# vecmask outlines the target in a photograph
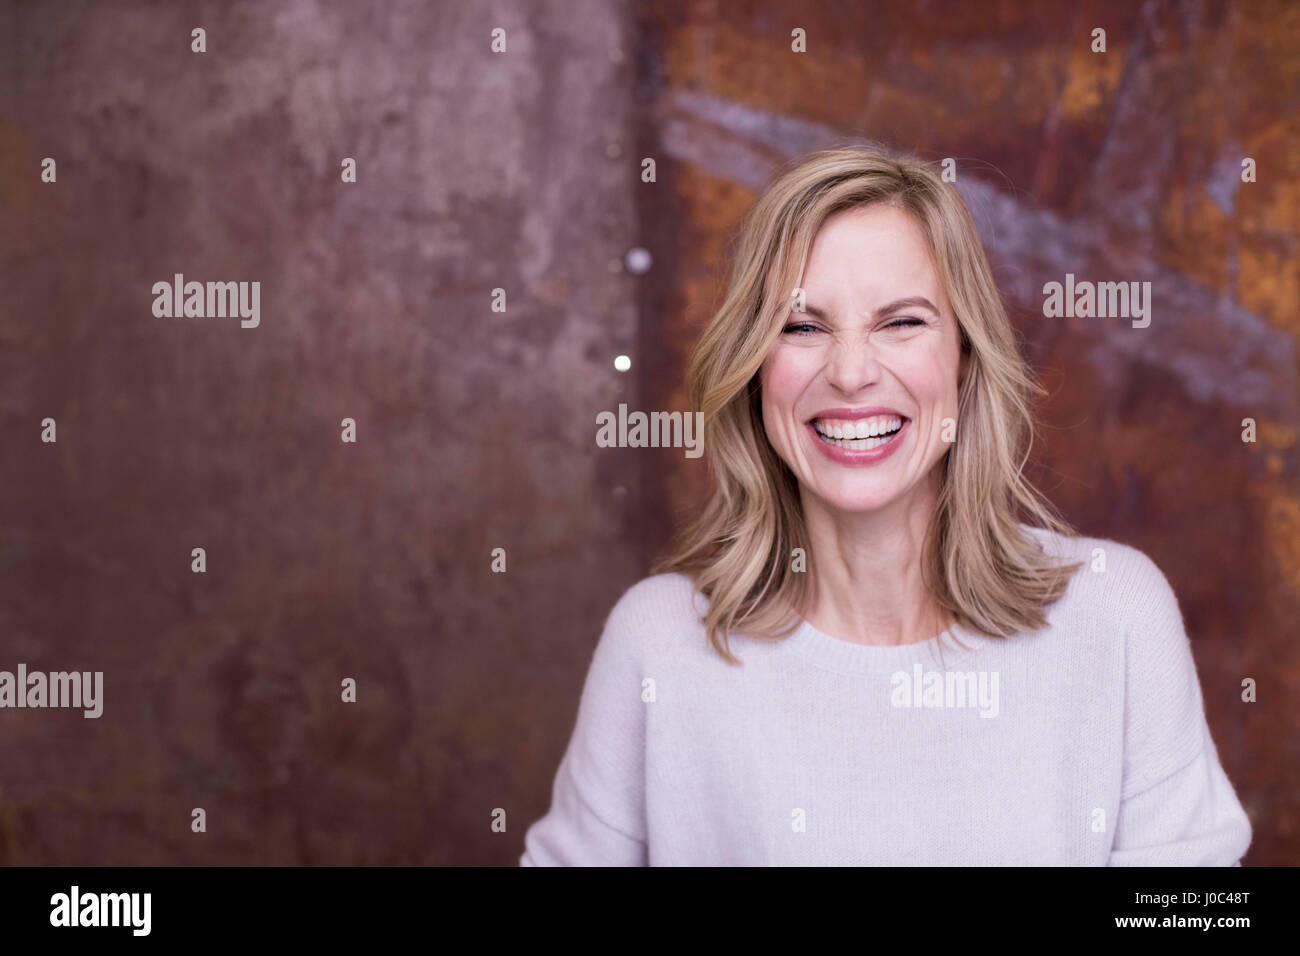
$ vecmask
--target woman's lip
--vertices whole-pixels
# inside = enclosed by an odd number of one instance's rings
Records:
[[[846,420],[858,420],[864,418],[880,416],[888,416],[902,418],[908,417],[895,409],[881,406],[854,409],[848,408],[833,408],[820,411],[809,420],[810,422],[819,419]]]
[[[889,457],[903,442],[911,423],[911,419],[904,419],[902,425],[891,441],[872,449],[860,451],[852,450],[823,441],[810,421],[806,424],[806,428],[813,442],[826,457],[835,463],[847,465],[869,465],[877,463]]]

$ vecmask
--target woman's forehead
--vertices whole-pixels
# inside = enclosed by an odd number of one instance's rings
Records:
[[[901,299],[923,297],[942,306],[945,301],[942,279],[918,229],[913,237],[896,232],[847,233],[832,237],[831,241],[811,251],[795,288],[803,292],[803,301],[815,311],[855,313],[875,310],[885,303]]]

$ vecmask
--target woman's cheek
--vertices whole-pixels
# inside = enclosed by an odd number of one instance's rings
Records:
[[[790,413],[800,394],[815,375],[816,361],[805,354],[798,353],[812,350],[794,350],[778,347],[765,366],[765,373],[762,382],[764,396],[772,398],[775,406]]]
[[[796,354],[801,351],[778,347],[765,363],[761,377],[763,419],[769,440],[788,464],[799,444],[793,408],[815,374],[815,363],[810,363],[806,355]]]
[[[917,401],[942,404],[946,408],[951,397],[955,397],[955,367],[950,370],[948,358],[941,347],[929,347],[898,356],[892,364],[892,370],[903,385]]]

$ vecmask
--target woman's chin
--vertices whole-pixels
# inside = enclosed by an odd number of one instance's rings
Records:
[[[895,490],[838,489],[827,493],[818,495],[827,506],[837,511],[847,513],[867,513],[881,511],[897,500],[899,496]]]

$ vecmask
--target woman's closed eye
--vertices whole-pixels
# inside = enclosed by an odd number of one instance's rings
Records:
[[[786,334],[807,335],[822,331],[820,327],[808,322],[794,322],[786,325],[781,331]],[[911,317],[900,317],[885,324],[882,328],[893,329],[902,329],[923,326],[927,323],[922,319]]]

